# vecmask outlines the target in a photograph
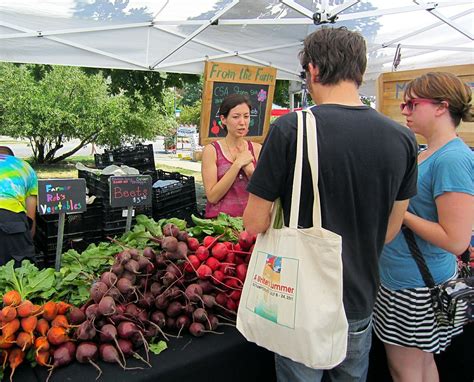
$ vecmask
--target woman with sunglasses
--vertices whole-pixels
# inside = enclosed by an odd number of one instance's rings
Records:
[[[472,121],[471,89],[452,74],[437,72],[423,75],[411,81],[406,88],[401,109],[409,128],[426,139],[428,148],[418,155],[418,194],[411,199],[403,224],[411,230],[436,284],[440,284],[457,275],[456,255],[463,253],[469,245],[474,217],[474,161],[473,152],[455,133],[460,121]],[[425,382],[437,382],[439,378],[433,354],[444,351],[449,345],[453,336],[462,333],[462,324],[448,325],[437,321],[433,310],[430,293],[410,252],[404,235],[400,232],[393,241],[385,245],[379,264],[381,282],[374,313],[374,329],[377,336],[384,342],[390,371],[394,381]]]

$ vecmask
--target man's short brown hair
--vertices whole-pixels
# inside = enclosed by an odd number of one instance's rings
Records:
[[[366,50],[366,43],[363,37],[360,33],[349,31],[344,27],[339,28],[322,28],[307,36],[304,41],[304,45],[299,55],[301,64],[306,71],[307,65],[311,63],[319,68],[319,72],[318,81],[324,85],[335,85],[341,81],[345,80],[355,82],[359,87],[362,83],[367,64]]]

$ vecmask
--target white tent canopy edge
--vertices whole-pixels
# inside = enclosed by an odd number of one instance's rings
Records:
[[[394,8],[379,0],[365,1],[319,1],[305,0],[295,1],[229,0],[211,1],[209,11],[196,18],[186,17],[178,21],[168,10],[172,5],[181,7],[181,13],[184,17],[194,2],[180,0],[153,2],[130,0],[129,8],[146,4],[147,13],[132,22],[124,22],[123,13],[103,20],[96,16],[88,17],[70,11],[86,5],[93,7],[94,3],[70,0],[70,6],[65,13],[51,6],[60,0],[50,0],[25,9],[20,1],[4,0],[0,6],[0,61],[55,64],[141,70],[150,70],[202,74],[205,60],[209,60],[258,65],[271,66],[277,68],[277,78],[297,80],[300,69],[297,56],[305,36],[315,29],[314,18],[317,13],[323,22],[337,15],[335,26],[344,25],[360,30],[368,40],[369,62],[365,84],[361,91],[369,96],[375,93],[374,79],[383,71],[390,71],[396,48],[400,46],[403,50],[400,69],[413,69],[438,65],[442,56],[443,65],[473,63],[473,15],[474,7],[473,1],[449,1],[425,4],[420,1],[399,0]],[[389,29],[395,17],[417,21],[414,26],[405,26]],[[375,34],[369,31],[372,22],[381,25]],[[360,7],[350,11],[354,3]]]

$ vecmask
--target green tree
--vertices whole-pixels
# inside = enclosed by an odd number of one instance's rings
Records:
[[[196,125],[199,127],[200,123],[201,113],[201,100],[197,100],[193,105],[187,106],[182,106],[181,109],[181,113],[179,119],[178,117],[178,122],[182,124],[187,124]]]
[[[29,140],[33,151],[34,160],[39,163],[55,163],[72,155],[84,146],[92,142],[103,145],[114,146],[127,141],[135,141],[141,139],[149,139],[176,126],[175,120],[167,117],[163,110],[156,102],[146,107],[139,93],[135,94],[133,102],[125,95],[110,96],[106,80],[100,75],[87,75],[79,68],[55,66],[43,72],[40,80],[35,79],[34,70],[27,66],[17,66],[10,64],[1,64],[0,70],[0,127],[3,134],[18,138],[25,138]],[[77,145],[67,152],[58,156],[55,155],[65,142],[78,139]]]

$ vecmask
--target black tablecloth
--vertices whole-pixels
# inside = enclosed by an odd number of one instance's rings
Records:
[[[251,343],[247,342],[235,328],[226,326],[218,329],[225,334],[220,335],[207,333],[204,337],[196,338],[189,335],[179,339],[170,339],[167,349],[157,356],[151,354],[150,361],[153,368],[149,368],[140,361],[133,359],[127,360],[127,366],[144,366],[143,370],[124,371],[116,364],[99,363],[103,373],[100,381],[109,382],[145,382],[149,381],[160,382],[211,382],[215,381],[236,382],[270,382],[275,381],[274,361],[273,354]],[[76,362],[66,367],[56,370],[50,380],[52,382],[62,382],[66,381],[81,382],[94,381],[97,375],[97,371],[93,366],[80,364]],[[45,381],[48,373],[45,368],[36,367],[34,371],[38,381]]]
[[[144,382],[148,381],[165,382],[202,382],[224,381],[229,382],[275,382],[275,378],[273,354],[245,340],[234,327],[225,327],[222,335],[207,334],[203,337],[197,338],[188,335],[181,339],[171,339],[166,350],[157,356],[151,354],[151,363],[153,367],[135,371],[123,371],[118,365],[99,362],[103,372],[100,381],[111,382]],[[472,382],[474,378],[474,323],[465,327],[462,335],[455,337],[447,351],[435,356],[440,376],[440,382]],[[392,382],[388,369],[385,352],[382,344],[374,334],[370,358],[369,372],[367,382]],[[97,375],[96,371],[91,365],[83,365],[76,363],[55,371],[50,382],[85,382],[94,381]],[[48,373],[46,369],[38,367],[33,370],[24,364],[17,371],[14,381],[27,382],[45,382]],[[128,366],[144,366],[141,362],[131,359]]]

